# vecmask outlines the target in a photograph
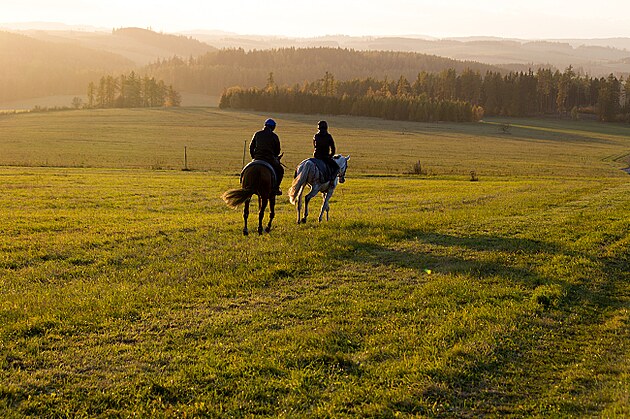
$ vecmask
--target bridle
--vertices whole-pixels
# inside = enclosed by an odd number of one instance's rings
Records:
[[[340,164],[340,168],[339,171],[337,175],[340,183],[344,183],[345,181],[345,176],[347,168],[347,161],[345,157],[341,156],[342,157],[338,160],[342,160],[343,162],[343,166],[342,168]]]

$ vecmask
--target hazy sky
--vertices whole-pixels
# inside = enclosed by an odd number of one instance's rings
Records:
[[[482,35],[531,39],[542,38],[573,38],[630,37],[630,0],[624,0],[414,0],[267,0],[83,0],[0,0],[0,23],[27,22],[57,22],[75,25],[79,24],[108,28],[133,26],[167,32],[187,31],[196,29],[219,30],[248,34],[299,36],[306,37],[331,34],[360,35],[426,35],[440,37]]]

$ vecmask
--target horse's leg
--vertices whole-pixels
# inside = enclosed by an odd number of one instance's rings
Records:
[[[243,233],[246,237],[249,234],[247,226],[247,222],[249,214],[249,207],[251,199],[252,198],[248,199],[244,202],[244,209],[243,213],[244,223]]]
[[[319,222],[323,221],[322,220],[324,211],[326,211],[326,220],[328,221],[329,202],[331,197],[332,197],[334,190],[332,187],[324,194],[323,201],[319,216]]]
[[[300,219],[302,206],[303,193],[305,188],[304,184],[299,190],[297,196],[296,202],[297,220],[297,224],[301,224],[301,217]]]
[[[265,229],[266,232],[269,233],[271,229],[272,222],[275,216],[275,206],[276,198],[275,194],[272,194],[269,199],[269,205],[270,209],[269,220],[267,227]]]
[[[320,189],[314,186],[311,186],[311,191],[305,196],[304,201],[304,215],[302,219],[302,223],[306,223],[307,218],[308,214],[308,206],[311,199],[318,193],[319,190]]]
[[[258,227],[258,231],[259,235],[262,235],[263,231],[262,222],[263,224],[264,212],[268,203],[268,199],[267,197],[263,198],[259,197],[259,213],[258,222],[259,220]]]

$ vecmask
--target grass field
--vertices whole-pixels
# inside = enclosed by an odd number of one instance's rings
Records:
[[[352,155],[346,182],[334,193],[330,222],[296,225],[294,209],[282,195],[271,235],[242,237],[240,212],[227,209],[219,195],[237,184],[244,143],[267,116],[199,107],[168,110],[111,110],[0,115],[0,416],[15,417],[247,417],[251,416],[292,417],[477,417],[481,416],[546,417],[627,417],[630,413],[630,177],[620,169],[628,166],[630,126],[538,120],[495,120],[477,124],[419,124],[344,117],[328,118],[339,152]],[[277,115],[288,171],[308,155],[317,116]],[[406,175],[419,160],[429,175]],[[182,172],[184,145],[193,171]],[[509,134],[499,128],[504,122],[512,124]],[[480,181],[470,182],[471,169]]]

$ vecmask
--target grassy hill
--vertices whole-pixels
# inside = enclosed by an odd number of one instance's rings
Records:
[[[14,101],[58,95],[85,95],[89,82],[96,81],[104,75],[126,72],[162,58],[197,56],[217,49],[199,41],[183,36],[156,33],[148,30],[133,28],[125,28],[112,32],[52,31],[25,31],[18,33],[0,32],[0,104]]]
[[[353,169],[364,174],[400,175],[411,170],[417,161],[434,174],[467,176],[472,169],[482,176],[558,176],[585,177],[607,175],[622,176],[620,169],[626,166],[628,126],[584,121],[496,119],[480,123],[420,123],[342,116],[327,116],[327,120],[333,128],[339,151],[356,157],[352,164]],[[181,168],[184,146],[188,146],[189,156],[195,169],[234,174],[240,170],[243,154],[243,145],[261,125],[267,115],[250,112],[223,111],[213,108],[147,109],[109,109],[3,115],[0,120],[2,131],[0,165],[123,168],[148,169],[155,165],[168,169]],[[285,154],[285,163],[292,167],[311,154],[311,140],[321,115],[276,114]],[[505,121],[511,125],[507,133],[500,128]]]
[[[294,209],[282,195],[271,235],[241,237],[241,212],[228,209],[218,196],[238,184],[243,146],[268,115],[192,109],[78,111],[0,115],[0,232],[0,411],[6,416],[199,416],[384,417],[407,416],[454,417],[506,416],[525,417],[621,417],[629,415],[630,305],[630,182],[621,168],[627,164],[630,134],[628,126],[533,120],[494,120],[478,124],[403,124],[365,118],[329,118],[339,152],[352,155],[346,183],[340,185],[331,204],[331,222],[296,225]],[[316,117],[275,114],[289,170],[310,152]],[[405,174],[418,159],[430,173],[422,176]],[[183,172],[183,145],[188,147],[191,172]],[[470,182],[469,171],[475,169],[480,181]],[[510,122],[509,134],[499,128]]]
[[[85,94],[87,84],[91,81],[97,79],[105,73],[122,70],[133,66],[132,62],[118,55],[103,51],[94,50],[68,43],[48,42],[39,40],[23,35],[6,32],[0,32],[0,102],[43,96],[79,94]]]
[[[142,66],[155,61],[159,58],[163,59],[175,56],[186,57],[200,55],[217,49],[212,46],[187,36],[162,33],[158,33],[148,29],[134,28],[120,28],[110,32],[96,31],[70,31],[54,30],[20,31],[24,35],[47,42],[62,43],[76,45],[96,51],[106,51],[123,57],[131,61],[137,66]]]

